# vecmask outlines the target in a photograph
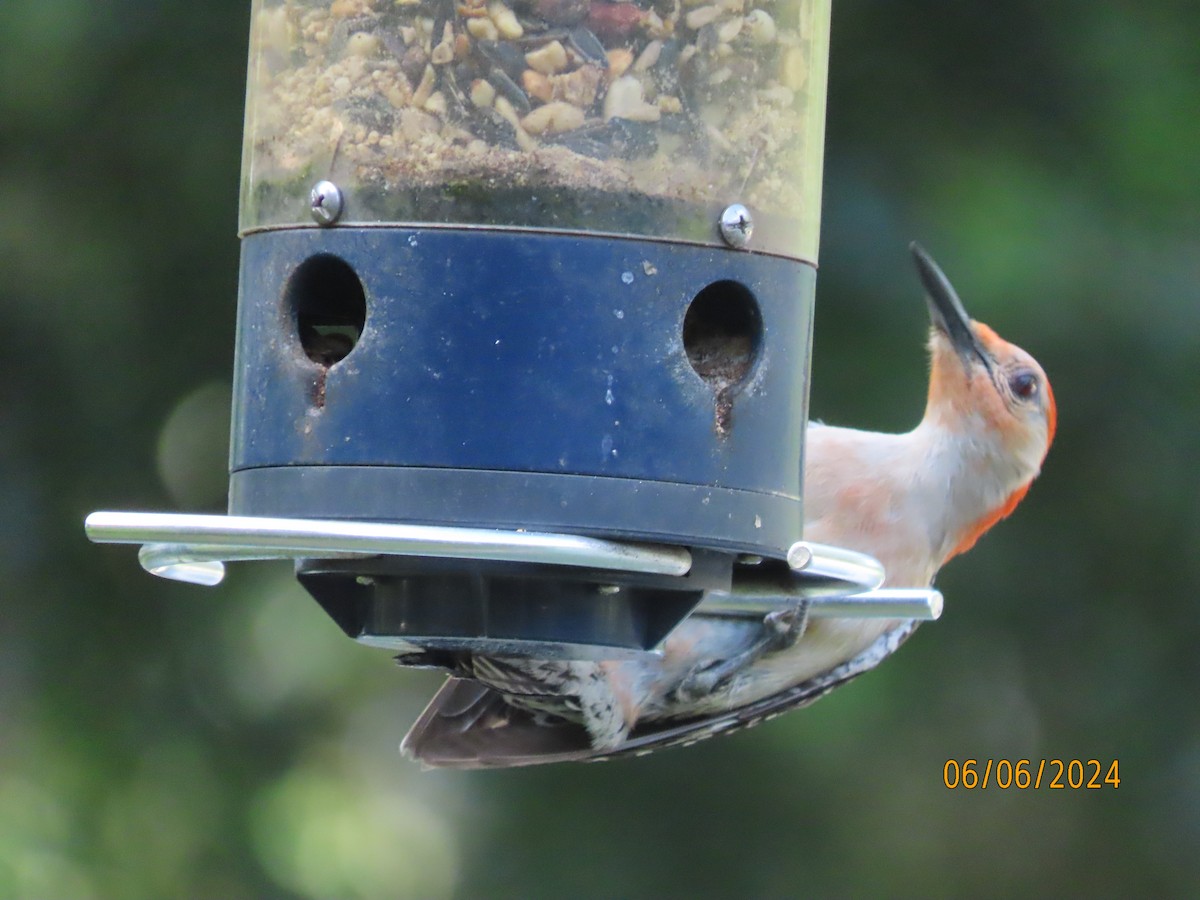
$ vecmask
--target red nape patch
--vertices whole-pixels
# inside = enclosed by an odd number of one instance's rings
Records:
[[[993,511],[984,516],[968,529],[964,537],[946,557],[942,564],[954,557],[971,549],[982,535],[998,522],[1010,515],[1027,493],[1031,485],[1031,481],[1011,494],[1006,501]]]
[[[1045,378],[1045,391],[1047,418],[1047,453],[1055,435],[1057,420],[1057,413],[1056,402],[1048,378]]]

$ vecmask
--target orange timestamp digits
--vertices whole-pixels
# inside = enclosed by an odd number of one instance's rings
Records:
[[[1096,759],[1043,759],[1036,761],[1022,759],[1014,761],[1005,758],[981,760],[970,758],[962,761],[948,759],[943,768],[943,783],[947,789],[985,790],[989,788],[1008,789],[1087,789],[1118,788],[1120,784],[1119,761],[1115,759],[1106,763]]]

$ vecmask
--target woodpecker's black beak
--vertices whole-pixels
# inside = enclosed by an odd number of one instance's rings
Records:
[[[910,246],[924,288],[933,326],[946,335],[954,348],[966,364],[976,358],[990,368],[991,358],[978,340],[967,314],[955,290],[938,265],[917,243],[913,242]]]

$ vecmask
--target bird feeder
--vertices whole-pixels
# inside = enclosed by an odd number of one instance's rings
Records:
[[[937,592],[879,592],[883,571],[869,556],[803,543],[802,465],[819,221],[830,0],[692,3],[594,0],[253,0],[240,209],[241,255],[228,517],[96,512],[87,523],[93,540],[142,542],[142,565],[168,577],[213,584],[231,559],[294,558],[299,581],[352,638],[398,650],[413,663],[438,650],[581,657],[650,651],[685,615],[753,615],[807,598],[812,614],[934,617]]]

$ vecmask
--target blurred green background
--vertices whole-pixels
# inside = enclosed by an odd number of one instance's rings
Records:
[[[637,761],[495,773],[424,773],[397,755],[396,744],[439,678],[395,669],[387,655],[349,642],[278,565],[243,566],[216,590],[172,584],[142,574],[132,549],[88,545],[81,522],[91,509],[222,509],[238,251],[235,233],[248,3],[44,0],[0,5],[0,729],[0,896],[20,898],[702,896],[891,895],[1193,895],[1200,893],[1200,663],[1196,589],[1200,576],[1200,6],[1177,2],[835,2],[824,222],[813,378],[813,414],[827,421],[897,431],[912,426],[923,408],[925,312],[905,246],[917,237],[942,261],[972,313],[1038,356],[1059,398],[1059,437],[1040,479],[1016,515],[940,576],[948,611],[878,670],[807,710],[738,736]],[[941,780],[947,758],[1119,759],[1119,789],[947,791]]]

